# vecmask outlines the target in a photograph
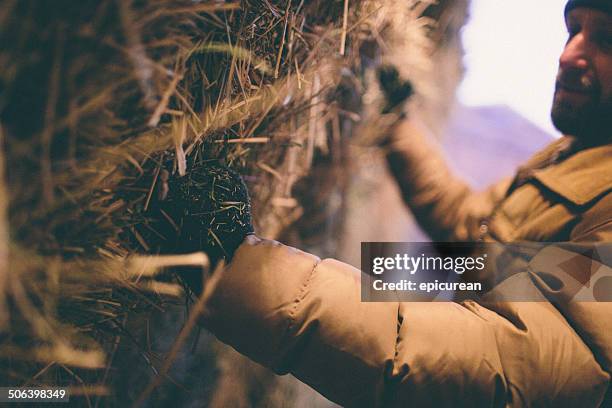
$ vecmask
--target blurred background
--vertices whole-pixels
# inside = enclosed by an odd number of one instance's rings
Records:
[[[567,39],[567,34],[562,18],[566,0],[544,0],[535,2],[527,0],[518,0],[510,2],[501,0],[472,0],[470,6],[470,18],[462,34],[465,52],[466,75],[458,90],[459,101],[467,106],[504,105],[512,109],[552,135],[558,135],[550,120],[549,109],[551,104],[557,67],[556,63]]]

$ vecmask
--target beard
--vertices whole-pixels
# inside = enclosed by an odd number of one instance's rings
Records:
[[[612,130],[612,97],[602,98],[602,86],[594,79],[586,78],[582,73],[569,70],[560,70],[557,80],[551,116],[554,125],[562,134],[573,136],[582,141],[590,144],[594,143],[598,144],[610,142]],[[587,100],[579,104],[560,95],[560,89],[565,87],[583,92]]]

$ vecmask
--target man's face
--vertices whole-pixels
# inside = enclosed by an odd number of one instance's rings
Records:
[[[612,127],[612,15],[589,8],[580,7],[568,12],[566,24],[570,36],[560,59],[552,112],[553,123],[562,133],[574,136],[586,142],[603,143],[611,141]]]

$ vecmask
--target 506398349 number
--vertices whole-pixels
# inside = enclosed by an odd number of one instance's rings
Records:
[[[2,387],[0,387],[0,402],[69,402],[69,393],[68,388],[55,387],[41,388]]]

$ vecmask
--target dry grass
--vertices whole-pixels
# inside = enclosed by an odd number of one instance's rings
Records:
[[[420,14],[430,2],[356,1],[181,1],[177,0],[115,1],[6,1],[0,5],[0,65],[0,282],[0,377],[14,385],[67,384],[95,395],[104,395],[115,351],[125,333],[125,320],[146,310],[163,310],[169,302],[177,302],[184,294],[179,279],[166,271],[173,266],[196,266],[206,276],[209,262],[204,254],[158,256],[166,236],[156,229],[150,213],[156,199],[172,188],[170,181],[212,161],[224,163],[244,175],[253,197],[256,228],[263,235],[276,238],[304,213],[304,202],[321,202],[341,185],[350,130],[354,123],[374,120],[375,95],[354,105],[338,102],[339,88],[358,96],[372,86],[363,52],[372,47],[390,62],[399,61],[397,53],[412,52],[414,64],[401,67],[406,76],[429,68],[427,57],[428,42]],[[295,186],[314,166],[329,172],[316,191],[304,191],[296,197]],[[142,396],[141,402],[164,377],[173,358],[150,363],[157,376]],[[178,334],[176,348],[185,340],[185,332]],[[185,327],[191,330],[195,318],[193,313]],[[202,297],[192,312],[205,306]],[[180,220],[171,219],[170,224],[180,227]]]

